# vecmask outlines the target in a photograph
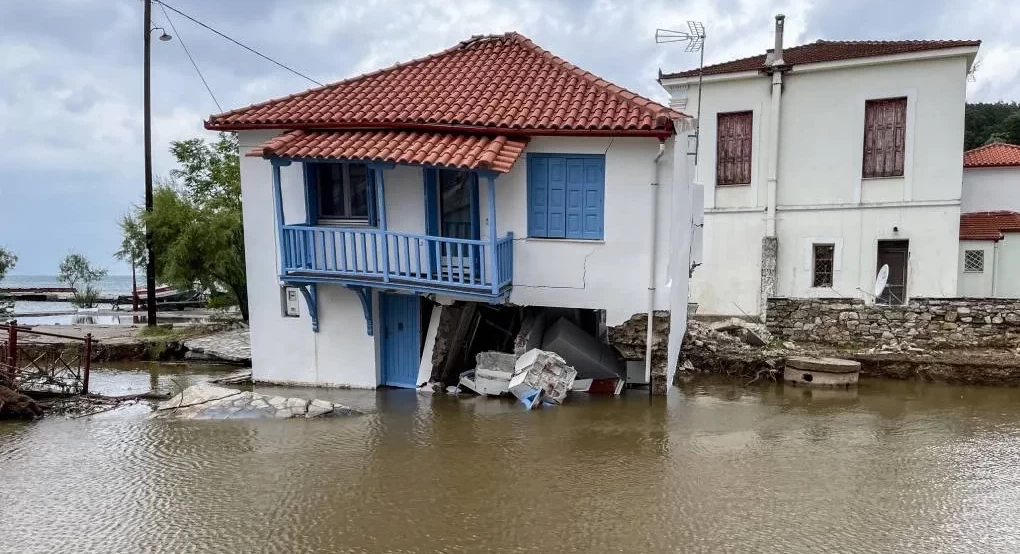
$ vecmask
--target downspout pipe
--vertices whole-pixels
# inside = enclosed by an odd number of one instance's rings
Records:
[[[775,17],[775,47],[772,54],[771,67],[771,105],[769,123],[768,164],[766,230],[766,237],[776,237],[776,194],[778,179],[778,166],[782,88],[783,84],[783,32],[785,21],[785,16],[781,14]]]
[[[658,151],[653,160],[653,180],[650,184],[649,243],[648,295],[647,300],[647,320],[645,366],[645,381],[651,384],[651,377],[654,325],[654,306],[656,287],[657,236],[657,212],[659,181],[659,163],[665,152],[665,143],[660,141]]]

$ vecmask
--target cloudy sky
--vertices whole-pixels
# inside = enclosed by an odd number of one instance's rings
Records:
[[[474,34],[520,31],[547,49],[622,86],[664,101],[666,96],[654,81],[658,67],[670,72],[694,66],[697,58],[676,45],[655,45],[653,38],[656,27],[685,28],[688,18],[703,21],[707,28],[707,63],[758,54],[771,44],[772,15],[786,13],[788,46],[818,39],[883,39],[958,38],[983,40],[976,82],[968,86],[971,101],[1020,100],[1020,21],[1013,0],[974,0],[966,3],[937,0],[783,0],[645,0],[638,2],[619,0],[464,0],[166,0],[175,7],[324,83],[446,48]],[[61,258],[71,249],[82,253],[119,275],[130,270],[112,258],[120,239],[116,221],[143,195],[141,0],[2,0],[0,7],[0,243],[21,257],[15,275],[54,274]],[[156,175],[165,174],[173,165],[166,147],[171,140],[207,135],[201,121],[218,110],[188,61],[179,38],[188,46],[224,110],[308,88],[312,84],[260,59],[169,11],[178,36],[171,42],[153,42],[153,141]],[[154,6],[154,25],[170,27],[160,8]]]

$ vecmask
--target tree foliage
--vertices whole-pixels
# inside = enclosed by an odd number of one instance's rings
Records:
[[[15,266],[18,260],[17,256],[0,246],[0,282],[5,278],[7,272]]]
[[[226,291],[234,298],[244,319],[248,320],[248,308],[241,207],[238,147],[236,135],[221,133],[214,143],[199,138],[173,142],[170,149],[179,166],[170,172],[171,180],[159,183],[154,192],[154,205],[152,214],[140,213],[142,221],[152,230],[155,248],[156,275],[160,281],[182,288],[200,287],[210,292]]]
[[[68,254],[59,266],[58,280],[67,283],[74,291],[72,302],[75,306],[83,308],[91,308],[96,306],[101,291],[93,285],[104,278],[107,274],[107,269],[95,267],[82,255],[73,252]]]
[[[965,149],[969,150],[991,142],[999,141],[1015,144],[1020,144],[1020,102],[997,102],[995,103],[979,103],[967,104],[965,112]]]
[[[7,272],[15,266],[17,262],[17,256],[0,246],[0,283],[5,277]],[[6,295],[0,294],[0,314],[11,312],[14,306],[13,300]]]
[[[144,223],[135,215],[128,214],[122,217],[118,224],[121,228],[122,240],[119,250],[114,253],[115,258],[129,263],[136,267],[144,267],[146,263],[147,255]]]

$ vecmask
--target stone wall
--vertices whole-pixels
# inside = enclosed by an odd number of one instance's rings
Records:
[[[767,302],[767,328],[777,339],[822,344],[849,345],[883,344],[893,342],[913,344],[922,347],[942,346],[951,347],[969,347],[978,346],[1014,348],[1020,344],[1020,299],[974,298],[913,298],[904,306],[867,305],[860,299],[838,298],[769,298]]]

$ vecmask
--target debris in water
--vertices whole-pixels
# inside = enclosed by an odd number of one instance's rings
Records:
[[[160,403],[152,417],[171,419],[241,419],[265,417],[282,419],[300,417],[308,418],[328,416],[353,415],[362,413],[356,409],[326,401],[272,396],[222,387],[210,384],[198,384],[187,388],[168,400]]]
[[[512,354],[491,351],[478,353],[476,357],[476,368],[462,373],[460,377],[460,385],[481,395],[497,396],[509,393],[509,382],[515,370],[516,357]]]
[[[561,404],[570,390],[577,375],[577,371],[566,363],[562,357],[555,353],[538,349],[534,349],[527,352],[516,361],[515,372],[509,383],[509,391],[529,408],[533,408],[539,401],[557,404]]]

